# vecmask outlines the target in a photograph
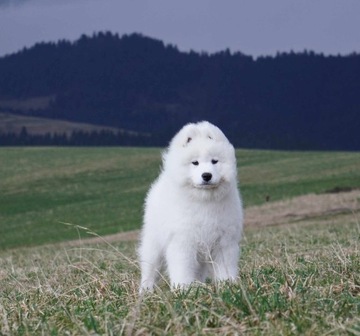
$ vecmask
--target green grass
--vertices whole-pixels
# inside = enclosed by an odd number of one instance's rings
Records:
[[[136,263],[134,242],[115,245],[96,245],[80,248],[56,248],[46,247],[14,250],[0,253],[0,333],[6,335],[92,335],[96,334],[115,335],[149,334],[160,335],[232,335],[236,334],[259,335],[360,335],[360,228],[358,219],[355,215],[345,223],[318,222],[316,226],[305,222],[273,228],[269,227],[260,230],[252,228],[246,230],[242,246],[239,281],[233,284],[194,284],[189,290],[170,292],[165,282],[152,294],[142,297],[138,295],[139,271]]]
[[[241,187],[245,205],[261,204],[265,202],[266,196],[270,196],[270,201],[287,199],[293,197],[310,193],[322,193],[337,187],[341,187],[360,188],[360,153],[328,152],[294,152],[272,151],[238,151],[238,162]]]
[[[142,214],[143,200],[150,185],[160,171],[160,149],[121,148],[0,148],[0,249],[5,249],[23,246],[31,246],[78,238],[78,232],[73,226],[84,226],[102,235],[140,228]],[[249,206],[264,203],[268,196],[271,202],[313,192],[320,193],[335,187],[360,187],[360,153],[339,153],[255,151],[237,150],[241,190],[245,205]]]
[[[151,179],[155,177],[159,168],[158,155],[158,150],[102,148],[87,149],[37,148],[39,149],[1,149],[0,154],[0,162],[5,164],[1,167],[0,226],[0,246],[5,247],[12,247],[24,245],[36,245],[49,242],[71,239],[77,236],[76,230],[62,223],[85,226],[101,234],[107,234],[139,227],[143,200]]]

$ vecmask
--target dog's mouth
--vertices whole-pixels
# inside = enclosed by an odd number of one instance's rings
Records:
[[[218,187],[220,185],[218,184],[208,182],[204,182],[200,184],[194,184],[193,186],[198,189],[214,189]]]

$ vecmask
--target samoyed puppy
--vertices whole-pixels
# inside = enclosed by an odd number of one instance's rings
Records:
[[[183,287],[195,281],[203,282],[208,278],[216,281],[236,279],[238,272],[239,246],[243,223],[243,211],[237,183],[237,168],[234,148],[220,129],[207,121],[185,125],[172,139],[168,148],[163,155],[163,165],[161,173],[151,187],[146,199],[143,225],[139,250],[139,256],[141,268],[141,278],[140,291],[152,290],[163,269],[166,267],[172,287]]]

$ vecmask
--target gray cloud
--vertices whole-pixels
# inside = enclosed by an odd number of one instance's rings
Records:
[[[12,5],[20,5],[27,1],[32,1],[30,0],[0,0],[0,7],[4,7]]]
[[[279,51],[302,51],[306,49],[327,54],[345,54],[355,51],[359,52],[358,34],[360,23],[358,16],[360,9],[360,0],[348,0],[344,2],[337,0],[319,0],[314,2],[291,0],[275,0],[271,1],[253,0],[227,0],[226,2],[203,0],[184,0],[180,1],[158,0],[145,0],[139,1],[127,0],[0,0],[0,56],[17,51],[25,46],[30,47],[39,41],[56,41],[60,39],[77,40],[83,33],[90,35],[94,32],[107,30],[121,34],[137,32],[177,45],[180,50],[190,50],[214,52],[228,48],[233,51],[238,51],[255,56],[262,55],[272,55]]]
[[[19,6],[32,3],[37,4],[49,4],[51,3],[56,4],[60,4],[55,0],[0,0],[0,8],[5,8]],[[61,2],[63,3],[70,0],[62,0]]]

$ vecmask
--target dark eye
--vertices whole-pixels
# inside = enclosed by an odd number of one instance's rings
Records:
[[[214,159],[212,160],[211,161],[212,164],[217,164],[218,162],[219,161]]]
[[[200,164],[199,163],[198,161],[193,161],[192,164],[196,166]]]

